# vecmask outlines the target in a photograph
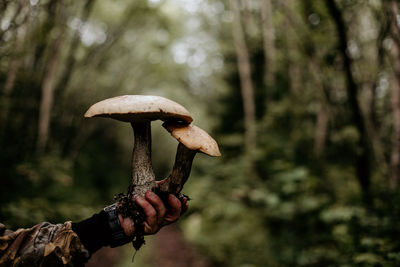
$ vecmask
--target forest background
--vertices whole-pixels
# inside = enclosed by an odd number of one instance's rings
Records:
[[[400,14],[398,1],[363,0],[239,0],[220,1],[162,0],[86,0],[82,1],[60,0],[0,0],[0,221],[10,228],[27,227],[42,221],[59,222],[84,219],[111,202],[114,195],[125,191],[129,181],[129,167],[133,138],[129,125],[108,119],[84,119],[83,115],[90,105],[102,99],[125,94],[161,95],[184,105],[194,117],[194,123],[209,132],[218,141],[223,156],[219,158],[197,157],[184,192],[192,197],[189,212],[180,220],[179,228],[186,240],[199,251],[211,266],[400,266],[400,200],[399,187],[400,155]],[[172,167],[177,143],[161,126],[161,122],[153,122],[153,161],[157,177],[166,177]],[[157,258],[148,241],[145,254]]]

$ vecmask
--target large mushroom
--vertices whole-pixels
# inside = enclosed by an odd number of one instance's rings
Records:
[[[201,152],[210,156],[221,156],[217,143],[208,133],[196,126],[192,125],[184,124],[174,121],[165,121],[163,126],[173,137],[179,141],[174,164],[173,169],[171,173],[160,186],[160,191],[176,194],[181,191],[190,174],[193,160],[197,152]]]
[[[157,96],[128,95],[111,98],[101,101],[91,106],[85,114],[86,118],[95,117],[106,117],[130,123],[134,132],[134,145],[132,159],[131,184],[126,195],[122,194],[118,195],[117,211],[124,217],[128,217],[132,218],[136,228],[135,234],[132,243],[136,250],[140,248],[144,242],[144,229],[143,222],[145,217],[141,209],[135,205],[133,199],[136,194],[144,196],[147,191],[154,191],[156,187],[155,179],[151,159],[151,121],[159,119],[166,120],[179,121],[185,123],[189,123],[193,120],[188,111],[182,106],[171,100]]]
[[[158,96],[130,95],[126,95],[107,99],[99,102],[91,106],[85,114],[86,118],[95,117],[106,117],[130,123],[134,132],[134,145],[132,159],[131,183],[133,187],[133,193],[144,196],[145,192],[154,189],[156,185],[151,159],[151,121],[161,119],[159,120],[179,121],[185,123],[189,123],[193,120],[189,113],[184,107],[177,103],[168,99]]]

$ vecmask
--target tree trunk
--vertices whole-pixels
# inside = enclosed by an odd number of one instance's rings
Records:
[[[251,168],[253,164],[253,154],[256,144],[255,112],[254,95],[254,91],[251,76],[251,72],[250,61],[247,47],[241,22],[241,18],[240,11],[237,4],[237,0],[230,0],[230,4],[233,15],[233,21],[232,30],[237,59],[240,79],[241,91],[243,102],[244,115],[245,137],[244,136],[245,149]]]
[[[51,114],[52,110],[54,94],[54,86],[57,69],[61,54],[61,46],[63,38],[63,34],[62,31],[54,42],[51,53],[49,62],[47,66],[45,74],[42,85],[42,94],[41,98],[39,116],[38,129],[37,150],[38,154],[43,153],[46,147],[49,135],[50,129]]]
[[[397,1],[391,1],[391,33],[394,40],[392,48],[392,65],[393,71],[391,103],[392,104],[393,120],[393,143],[391,155],[390,168],[390,179],[389,184],[392,189],[396,189],[398,187],[399,179],[400,157],[400,44],[399,46],[400,38],[400,34],[397,19],[398,15],[398,5]]]
[[[61,77],[55,89],[55,98],[57,98],[64,92],[68,85],[74,69],[76,62],[75,53],[80,42],[80,38],[79,31],[75,30],[69,50],[68,50],[66,63],[63,65],[65,66],[60,77]],[[93,6],[96,0],[86,0],[81,18],[82,23],[86,22],[89,16]]]
[[[363,87],[365,92],[367,92],[364,97],[365,104],[363,109],[366,129],[371,142],[372,148],[372,152],[376,163],[379,167],[377,171],[383,176],[381,177],[387,177],[388,171],[388,164],[385,158],[382,143],[380,139],[379,132],[377,129],[375,109],[376,95],[376,83],[364,83]]]
[[[0,124],[1,130],[0,135],[1,137],[6,127],[10,105],[10,101],[11,101],[10,97],[14,88],[17,77],[22,60],[23,57],[21,55],[23,52],[24,44],[26,33],[26,25],[22,25],[17,31],[17,34],[15,50],[16,54],[14,58],[11,60],[8,71],[3,91],[3,95],[1,101],[1,106],[2,108],[0,116]]]
[[[348,44],[347,31],[345,23],[342,14],[334,0],[325,0],[327,6],[331,16],[335,24],[338,36],[339,48],[342,57],[343,67],[345,73],[347,97],[352,114],[353,122],[359,134],[358,146],[356,154],[356,173],[363,193],[364,199],[368,204],[369,200],[370,178],[370,153],[369,142],[365,125],[361,109],[358,100],[358,87],[354,79],[351,68],[352,68],[352,60],[347,53],[348,49],[347,44]]]
[[[250,37],[256,37],[258,33],[257,30],[257,26],[252,13],[252,1],[254,0],[239,0],[239,2],[242,5],[238,7],[239,10],[243,10],[243,17],[242,15],[243,22],[243,26],[245,34],[246,35]]]
[[[315,58],[310,58],[310,69],[315,85],[317,89],[318,99],[318,110],[316,124],[315,128],[314,149],[314,154],[316,158],[319,158],[322,154],[325,147],[326,140],[328,128],[328,114],[327,105],[324,93],[324,85],[322,80],[319,74],[319,67],[315,61]]]
[[[296,58],[295,51],[291,50],[293,49],[292,44],[294,41],[289,38],[288,41],[288,47],[286,48],[287,52],[288,62],[288,72],[290,84],[289,85],[290,89],[290,93],[291,93],[295,96],[300,94],[302,93],[301,86],[303,84],[302,77],[302,70]]]
[[[264,81],[266,88],[267,92],[270,87],[274,84],[274,73],[275,51],[275,47],[274,43],[275,39],[275,30],[273,24],[272,9],[271,0],[262,0],[261,7],[262,22],[263,42],[264,52],[265,66]]]
[[[300,87],[302,83],[301,74],[302,76],[300,64],[298,64],[299,60],[297,58],[299,40],[301,44],[302,38],[297,38],[294,34],[296,31],[294,25],[299,25],[294,23],[295,17],[291,15],[291,11],[289,14],[289,8],[283,4],[284,9],[287,13],[283,22],[284,26],[287,29],[283,35],[284,39],[283,42],[284,46],[283,47],[288,63],[287,69],[289,78],[289,85],[290,93],[296,96],[296,95],[302,91]]]
[[[40,72],[41,78],[45,75],[46,68],[45,61],[45,54],[48,49],[48,45],[51,45],[51,34],[54,28],[58,25],[57,22],[60,18],[57,11],[58,5],[62,5],[64,1],[60,0],[50,0],[46,2],[45,9],[46,17],[43,23],[40,24],[36,43],[35,41],[35,46],[32,53],[33,57],[33,69],[35,69],[34,75],[37,76]],[[35,23],[39,24],[40,22],[37,16]]]

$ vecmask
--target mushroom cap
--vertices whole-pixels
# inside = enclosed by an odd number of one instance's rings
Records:
[[[84,116],[88,118],[93,117],[107,117],[126,122],[140,122],[156,120],[158,119],[163,120],[180,120],[189,123],[193,121],[192,117],[186,109],[181,105],[173,101],[163,97],[158,96],[140,95],[125,95],[111,98],[98,102],[91,106],[87,111]]]
[[[165,121],[162,126],[177,140],[188,148],[192,150],[196,150],[211,156],[221,156],[217,143],[208,133],[196,126],[183,124],[172,121]]]

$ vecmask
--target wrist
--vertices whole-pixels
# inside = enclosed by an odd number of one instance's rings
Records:
[[[104,246],[108,246],[110,242],[111,231],[108,222],[107,215],[104,210],[99,213],[95,214],[91,217],[82,221],[72,223],[72,227],[73,231],[77,234],[81,242],[88,251],[92,254],[102,247]]]
[[[110,247],[115,247],[123,245],[128,243],[131,242],[132,238],[130,236],[128,231],[127,234],[124,228],[123,227],[124,225],[127,229],[125,221],[122,217],[122,216],[117,213],[117,211],[116,207],[117,207],[116,203],[113,204],[104,208],[105,213],[107,214],[108,224],[111,230],[111,236]]]

